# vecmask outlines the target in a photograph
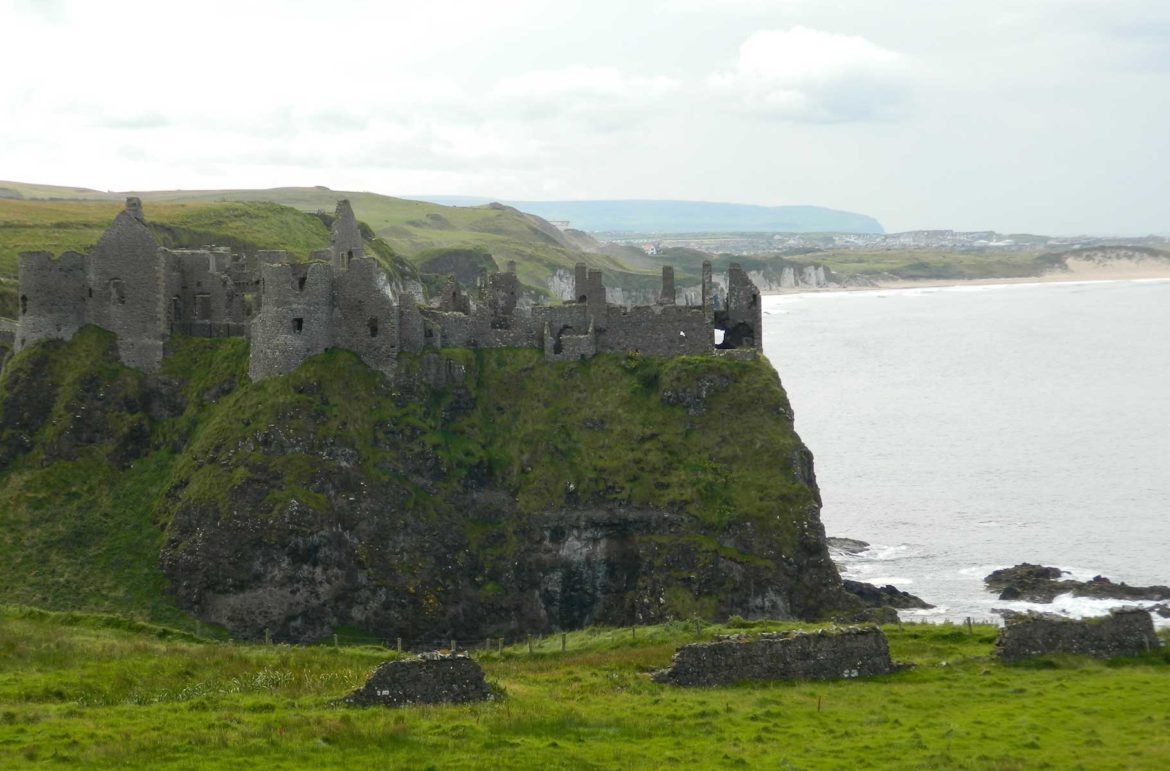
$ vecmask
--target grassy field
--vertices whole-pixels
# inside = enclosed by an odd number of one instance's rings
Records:
[[[294,647],[217,642],[116,617],[56,614],[5,605],[0,613],[0,766],[200,768],[598,768],[921,768],[1026,769],[1166,768],[1170,754],[1170,656],[1159,652],[1140,659],[1104,663],[1078,659],[1045,659],[1029,666],[1008,668],[989,658],[995,633],[992,627],[886,627],[893,656],[917,664],[914,670],[868,681],[749,684],[724,688],[678,689],[649,682],[647,671],[667,665],[675,647],[729,629],[685,623],[636,629],[589,629],[568,634],[564,653],[558,637],[545,638],[530,655],[523,644],[476,655],[502,699],[473,706],[356,709],[335,703],[393,652],[376,646]],[[748,631],[784,626],[758,623]]]

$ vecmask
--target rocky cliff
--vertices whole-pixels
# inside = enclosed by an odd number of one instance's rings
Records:
[[[14,357],[0,381],[0,558],[8,581],[0,601],[131,611],[154,616],[189,614],[239,635],[309,642],[346,626],[385,638],[431,641],[704,616],[813,618],[854,607],[826,553],[811,455],[796,436],[786,395],[768,362],[701,357],[662,359],[606,354],[585,362],[551,365],[529,350],[456,350],[403,358],[395,383],[367,368],[349,351],[330,350],[289,375],[251,384],[246,375],[247,342],[174,339],[160,375],[150,378],[117,365],[110,335],[87,327],[72,341],[40,344]]]

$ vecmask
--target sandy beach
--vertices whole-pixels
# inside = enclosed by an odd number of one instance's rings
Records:
[[[816,291],[862,291],[878,289],[894,289],[975,285],[1024,284],[1068,282],[1133,280],[1150,279],[1170,279],[1170,260],[1149,259],[1137,260],[1113,260],[1108,262],[1069,259],[1067,263],[1067,270],[1050,272],[1043,275],[1005,278],[902,280],[880,281],[874,286],[838,286],[815,289],[805,287],[790,289],[764,291],[764,295],[783,294]]]

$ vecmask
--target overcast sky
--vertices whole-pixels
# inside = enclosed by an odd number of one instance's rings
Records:
[[[115,3],[60,0],[0,0],[0,178],[116,190],[316,185],[393,194],[468,194],[510,199],[659,198],[828,206],[871,214],[889,229],[944,228],[1067,233],[1170,233],[1170,3],[1165,0],[556,0],[431,0],[427,2],[125,0]]]

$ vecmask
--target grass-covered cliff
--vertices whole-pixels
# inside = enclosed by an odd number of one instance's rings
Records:
[[[341,349],[316,357],[288,376],[253,384],[246,378],[247,342],[174,339],[160,377],[150,378],[117,365],[111,335],[87,327],[73,341],[38,344],[13,358],[0,381],[0,566],[8,580],[0,588],[0,602],[127,612],[165,621],[191,614],[245,636],[317,639],[342,626],[411,639],[659,621],[671,618],[744,616],[815,617],[850,605],[825,551],[810,456],[793,431],[788,402],[767,361],[733,361],[714,357],[658,359],[610,355],[579,363],[549,365],[536,350],[464,350],[402,358],[399,376],[390,382]]]

